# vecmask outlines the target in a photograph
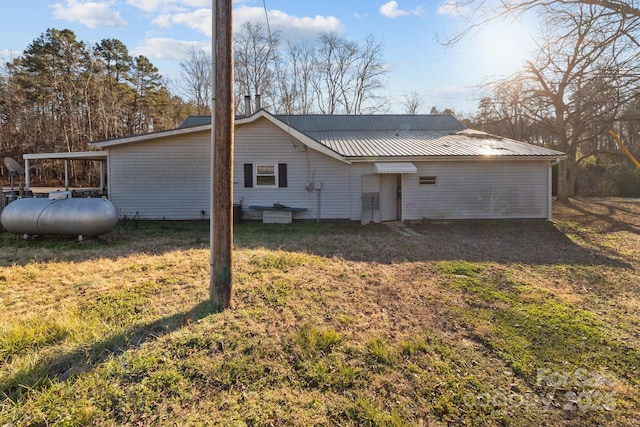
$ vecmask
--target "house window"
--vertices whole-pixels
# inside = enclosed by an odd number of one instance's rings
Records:
[[[256,187],[275,187],[277,180],[277,170],[275,164],[255,164],[255,183]]]
[[[257,187],[268,188],[286,188],[288,183],[287,180],[287,164],[261,163],[248,163],[244,165],[244,184],[245,188]]]
[[[437,177],[435,176],[420,176],[419,179],[419,184],[422,185],[435,185],[437,182]]]

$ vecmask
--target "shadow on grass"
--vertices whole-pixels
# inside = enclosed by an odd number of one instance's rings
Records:
[[[0,392],[3,397],[16,401],[26,392],[45,386],[53,379],[66,380],[93,369],[110,358],[118,356],[129,350],[140,347],[143,343],[151,341],[180,329],[209,315],[214,312],[210,301],[206,300],[198,304],[190,310],[165,317],[144,325],[139,325],[86,347],[79,348],[71,352],[60,354],[40,361],[30,369],[19,371],[11,378],[7,379],[4,387]]]
[[[337,257],[357,261],[382,263],[464,260],[471,262],[503,262],[544,265],[563,264],[604,265],[623,267],[632,267],[627,262],[619,259],[613,251],[593,250],[576,244],[553,224],[545,220],[462,220],[437,222],[426,224],[409,224],[408,227],[420,235],[414,236],[405,236],[393,231],[384,224],[363,226],[357,225],[331,226],[323,233],[307,233],[298,231],[299,224],[288,225],[288,232],[271,232],[267,238],[251,238],[251,233],[236,240],[236,248],[251,249],[263,247],[271,250],[301,251],[325,257]]]
[[[542,220],[465,220],[412,224],[407,225],[420,235],[404,236],[381,224],[363,226],[355,222],[303,222],[288,224],[245,223],[234,226],[234,248],[239,249],[265,248],[274,250],[299,251],[330,258],[337,257],[355,261],[368,261],[386,264],[409,261],[463,260],[471,262],[511,262],[542,265],[563,264],[606,265],[630,268],[624,256],[613,248],[598,243],[594,236],[599,233],[591,224],[602,222],[609,224],[607,231],[625,230],[638,234],[640,224],[616,219],[613,214],[628,211],[628,217],[634,217],[633,207],[620,207],[625,201],[611,201],[558,204],[565,211],[563,217],[577,217],[580,226],[561,230],[552,223]],[[159,254],[178,250],[209,249],[209,221],[124,221],[112,232],[91,242],[84,243],[71,239],[50,238],[14,243],[15,248],[0,249],[0,265],[23,265],[33,261],[64,260],[80,261],[101,258],[118,258],[138,253]],[[567,236],[573,234],[581,237],[589,245],[579,245]],[[607,207],[609,214],[603,215],[595,212],[599,205]],[[4,244],[8,237],[0,235]]]
[[[591,223],[599,221],[605,226],[599,232],[612,232],[625,231],[640,235],[640,203],[629,203],[630,206],[639,208],[635,210],[630,208],[622,207],[623,202],[619,202],[614,206],[608,203],[596,200],[588,201],[584,201],[577,199],[568,201],[561,203],[566,207],[573,210],[589,219]],[[619,211],[630,215],[638,220],[638,224],[631,224],[625,221],[621,221],[615,218]],[[606,208],[608,214],[601,214],[584,208],[590,204]]]

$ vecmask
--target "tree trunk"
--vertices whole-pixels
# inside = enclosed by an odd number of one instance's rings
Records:
[[[567,174],[568,173],[567,166],[567,161],[568,160],[564,159],[559,162],[558,167],[558,190],[557,197],[558,195],[558,200],[563,201],[567,201],[569,198]]]
[[[570,198],[574,197],[575,195],[576,182],[578,170],[577,163],[573,162],[568,168],[567,175],[567,193]]]

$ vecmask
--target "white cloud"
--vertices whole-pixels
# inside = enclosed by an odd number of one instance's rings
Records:
[[[278,10],[269,10],[269,27],[272,32],[278,32],[283,41],[297,41],[314,39],[320,34],[331,32],[341,33],[344,28],[337,18],[330,16],[296,17]],[[152,20],[158,28],[167,29],[175,25],[183,26],[199,32],[211,38],[212,24],[212,14],[210,8],[200,8],[200,9],[161,13]],[[244,22],[259,22],[266,24],[265,10],[260,7],[239,6],[233,10],[234,31],[239,30]],[[174,1],[165,0],[163,4],[178,4]],[[141,3],[150,3],[153,0],[146,0]],[[196,0],[190,1],[195,4]],[[181,5],[187,3],[183,1]]]
[[[424,11],[422,7],[414,8],[416,9],[408,10],[400,9],[397,1],[392,0],[382,5],[379,9],[380,14],[388,18],[392,19],[403,16],[407,16],[412,15],[417,16],[422,15]]]
[[[211,7],[212,3],[211,0],[126,0],[127,4],[146,12],[166,13],[167,12],[183,12],[193,8],[202,8]]]
[[[170,28],[172,24],[171,19],[172,18],[170,14],[163,14],[153,19],[152,23],[157,26],[161,28]]]
[[[90,28],[103,27],[117,27],[122,28],[127,26],[127,22],[122,18],[119,12],[111,9],[113,1],[94,1],[66,0],[65,3],[56,3],[50,6],[53,10],[53,17],[57,19],[62,19],[74,22],[78,22]]]
[[[393,19],[401,16],[405,16],[409,15],[409,11],[398,9],[398,2],[393,0],[388,2],[381,6],[379,10],[382,15]]]
[[[168,38],[150,38],[145,40],[143,44],[133,49],[131,53],[135,56],[143,55],[149,58],[164,60],[183,60],[187,58],[188,54],[191,49],[211,51],[211,43],[207,42],[206,43],[193,41],[187,41]]]
[[[278,10],[269,10],[269,26],[272,32],[279,32],[283,40],[288,40],[297,41],[314,38],[321,34],[331,32],[342,33],[343,27],[339,20],[332,16],[296,17]],[[264,8],[256,7],[240,6],[234,10],[234,25],[235,29],[239,29],[243,23],[250,21],[266,23]]]
[[[469,8],[459,3],[455,0],[447,0],[437,8],[437,14],[445,15],[464,16],[469,12]]]
[[[175,24],[187,26],[186,27],[200,32],[210,37],[212,33],[212,13],[211,9],[198,9],[194,11],[174,14],[170,17],[170,21]]]

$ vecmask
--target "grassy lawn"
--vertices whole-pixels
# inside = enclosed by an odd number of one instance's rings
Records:
[[[554,205],[554,221],[473,221],[410,225],[421,236],[404,236],[383,225],[297,223],[290,225],[241,224],[234,229],[234,307],[220,314],[212,313],[207,300],[209,281],[208,222],[125,222],[103,237],[82,243],[70,238],[17,239],[8,233],[0,233],[0,426],[232,425],[529,426],[640,426],[640,200],[604,199],[574,201]]]

